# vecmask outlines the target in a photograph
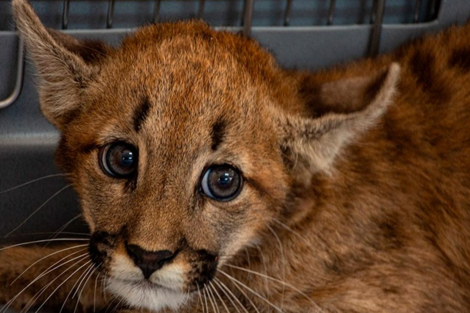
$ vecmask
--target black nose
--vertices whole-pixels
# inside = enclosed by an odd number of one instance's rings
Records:
[[[154,252],[147,251],[136,245],[126,245],[127,251],[130,256],[138,268],[139,267],[141,269],[146,279],[150,278],[151,275],[162,267],[167,263],[171,262],[176,255],[177,254],[167,250],[162,250]]]

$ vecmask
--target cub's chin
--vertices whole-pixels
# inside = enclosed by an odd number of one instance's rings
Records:
[[[107,285],[109,291],[120,299],[127,303],[130,307],[140,309],[147,309],[151,311],[157,312],[163,309],[168,308],[175,310],[188,301],[190,297],[188,293],[182,293],[174,290],[159,286],[147,280],[143,280],[138,282],[134,281],[127,281],[114,278],[109,278]]]

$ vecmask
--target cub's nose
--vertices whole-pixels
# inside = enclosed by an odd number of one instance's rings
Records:
[[[150,251],[147,251],[136,245],[127,245],[126,243],[126,248],[129,255],[137,266],[141,269],[146,279],[150,278],[153,273],[158,270],[166,264],[172,261],[177,254],[168,250],[162,250],[154,252]]]

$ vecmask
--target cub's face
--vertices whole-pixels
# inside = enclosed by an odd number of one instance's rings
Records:
[[[141,30],[136,39],[128,39],[121,49],[110,54],[89,87],[83,91],[81,108],[64,127],[62,140],[58,152],[58,161],[66,172],[71,173],[72,181],[80,197],[84,216],[92,231],[90,254],[96,265],[109,276],[109,288],[133,305],[152,308],[169,305],[174,306],[184,300],[187,293],[201,288],[213,278],[218,267],[246,246],[256,244],[260,239],[259,235],[278,209],[277,203],[283,199],[286,182],[281,155],[274,129],[267,121],[268,111],[258,104],[273,101],[265,91],[258,87],[245,67],[228,49],[221,47],[219,36],[201,24],[184,26],[194,28],[203,35],[184,34],[174,37],[155,40],[146,33],[161,32],[158,28]],[[138,40],[144,47],[136,46],[134,40]]]
[[[118,50],[101,43],[82,42],[56,31],[46,30],[25,0],[13,0],[16,22],[38,71],[41,108],[46,118],[58,128],[62,135],[57,152],[57,162],[69,176],[80,198],[84,216],[92,232],[89,250],[92,261],[108,278],[108,288],[132,306],[158,310],[165,307],[176,308],[186,300],[188,294],[204,287],[223,264],[251,245],[260,244],[273,235],[269,225],[276,218],[285,220],[296,211],[294,199],[300,193],[291,186],[307,188],[313,175],[334,171],[333,163],[343,146],[374,125],[385,111],[393,94],[399,71],[397,64],[376,76],[331,82],[319,87],[315,98],[326,106],[345,108],[348,114],[332,113],[316,119],[309,118],[298,96],[299,90],[296,80],[276,66],[273,58],[252,41],[230,33],[216,32],[199,22],[154,25],[140,29],[124,41]]]

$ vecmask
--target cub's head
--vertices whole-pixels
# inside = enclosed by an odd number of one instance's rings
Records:
[[[17,0],[13,2],[17,24],[38,71],[41,108],[44,115],[62,134],[57,154],[58,165],[68,174],[80,198],[83,214],[92,232],[89,250],[93,263],[109,276],[109,289],[133,306],[157,310],[164,307],[176,307],[213,278],[218,268],[247,246],[261,244],[270,236],[269,224],[289,207],[293,186],[306,185],[316,172],[328,172],[341,147],[376,122],[388,105],[398,73],[396,66],[374,78],[355,79],[331,84],[323,89],[335,96],[324,95],[325,99],[345,105],[353,101],[358,110],[350,114],[329,114],[317,119],[308,118],[298,95],[297,80],[278,68],[272,57],[251,40],[229,33],[217,32],[200,22],[155,25],[142,28],[124,40],[118,50],[101,43],[82,42],[56,31],[45,29],[26,1]]]

